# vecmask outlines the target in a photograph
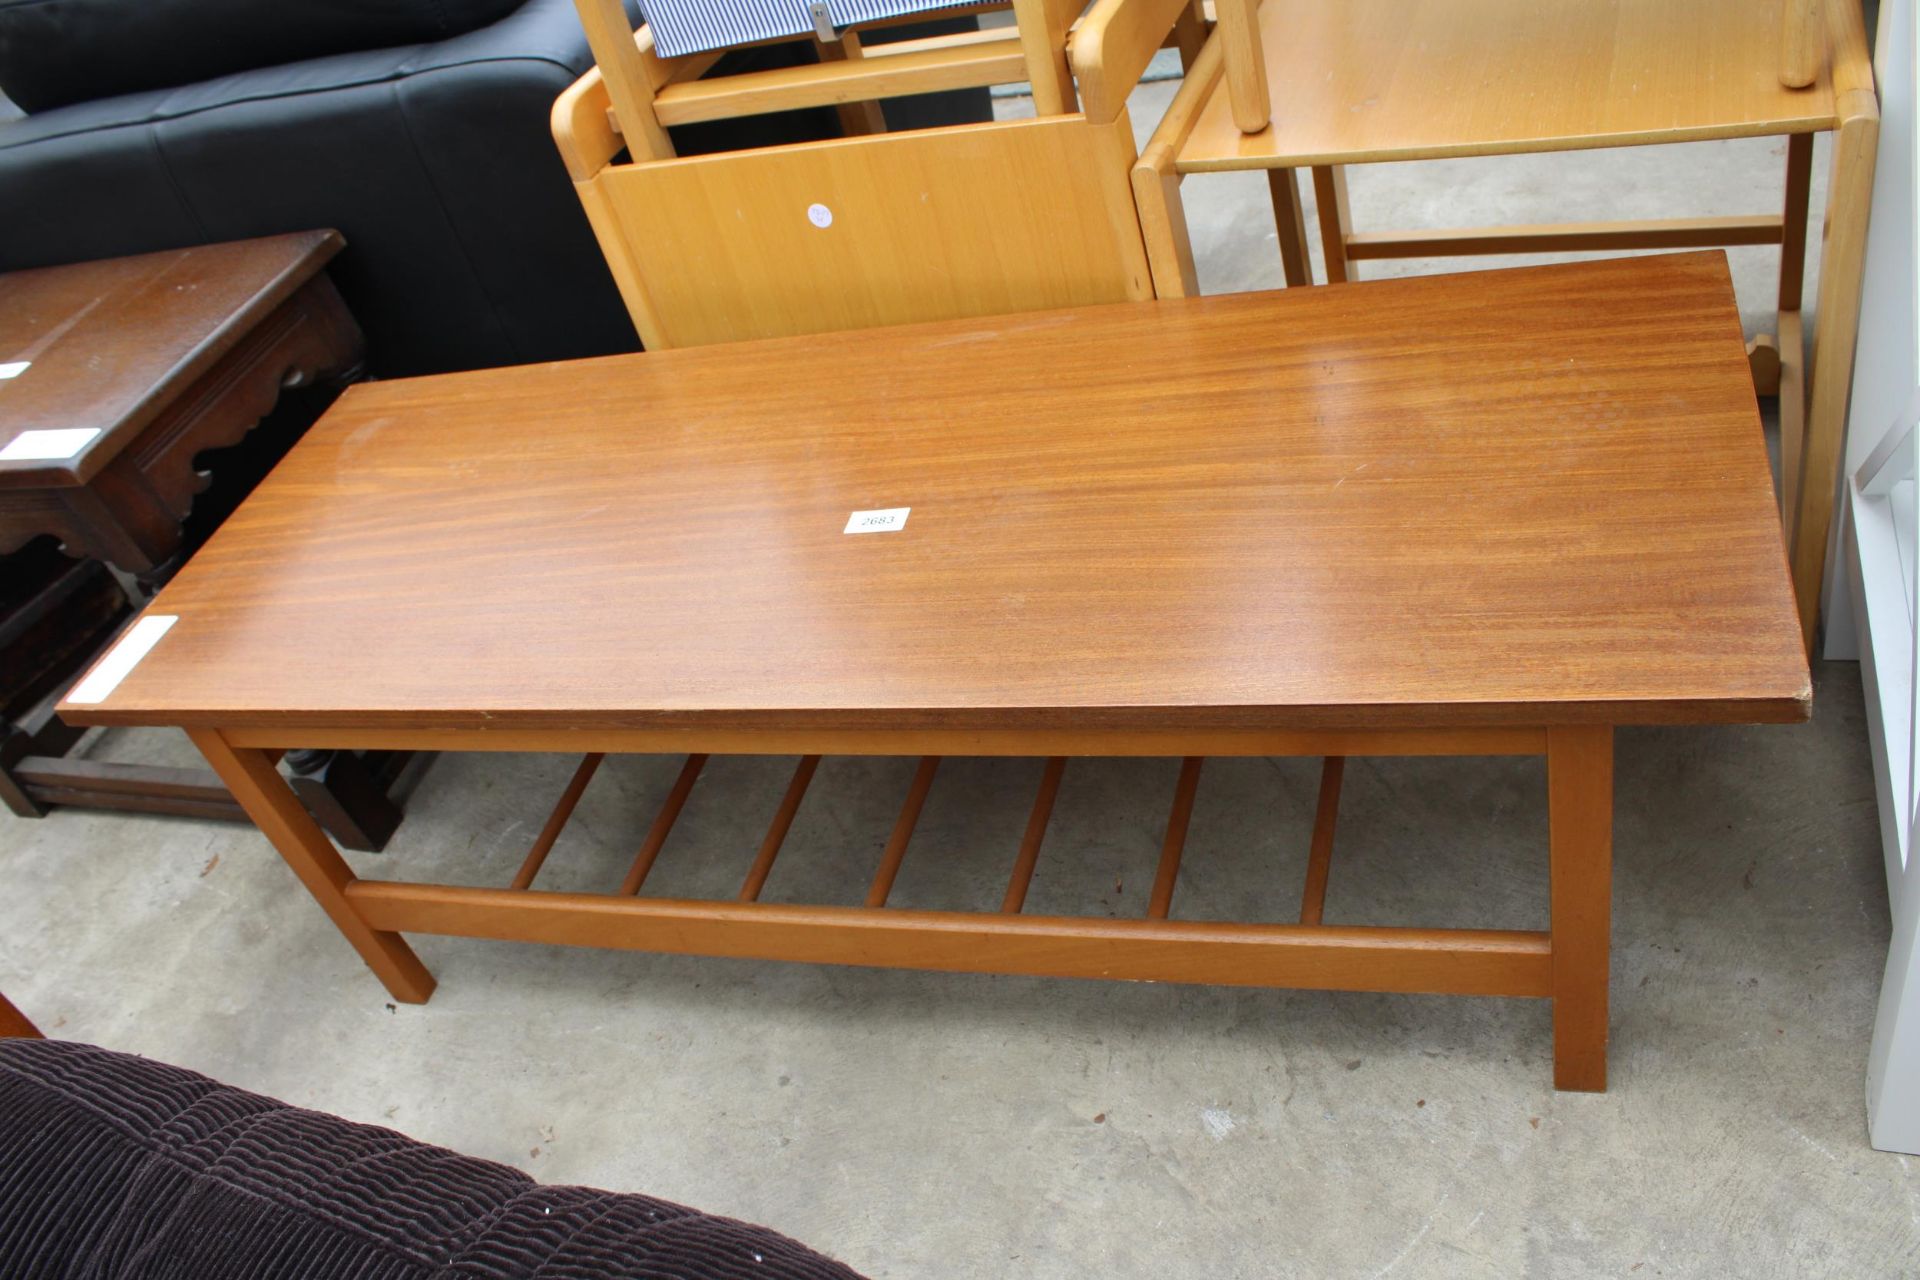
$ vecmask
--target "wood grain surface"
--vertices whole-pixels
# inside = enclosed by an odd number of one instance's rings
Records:
[[[0,460],[0,487],[79,485],[92,478],[194,381],[255,330],[259,321],[316,275],[345,244],[338,232],[318,230],[108,260],[0,274],[0,363],[31,362],[24,372],[0,383],[0,448],[23,431],[98,427],[102,434],[73,458],[56,461]]]
[[[1211,95],[1177,159],[1181,172],[1507,153],[1814,131],[1834,127],[1835,95],[1825,65],[1804,90],[1781,85],[1782,0],[1282,0],[1265,0],[1258,10],[1273,123],[1260,133],[1242,133],[1225,86]]]
[[[102,705],[62,709],[76,723],[435,729],[1370,728],[1803,719],[1810,695],[1767,460],[1724,254],[1702,253],[1123,305],[515,368],[353,387],[150,607],[181,620]],[[843,535],[854,510],[911,507],[901,532]]]
[[[1150,298],[1152,286],[1128,178],[1134,159],[1132,129],[1124,114],[1101,126],[1070,116],[888,134],[706,155],[675,162],[610,167],[590,183],[604,199],[603,247],[633,304],[635,325],[650,350]]]

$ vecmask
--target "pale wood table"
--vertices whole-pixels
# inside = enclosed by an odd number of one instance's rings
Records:
[[[1811,695],[1741,332],[1722,254],[1694,255],[1055,312],[364,385],[350,390],[148,611],[179,620],[100,703],[62,707],[81,723],[183,725],[395,998],[424,1002],[435,982],[400,934],[426,932],[699,954],[1048,975],[1552,998],[1558,1086],[1605,1087],[1613,725],[1800,720]],[[1552,909],[1549,931],[1375,927],[1321,923],[1340,767],[1346,755],[1546,755]],[[271,765],[291,745],[585,753],[578,772],[511,885],[495,889],[357,879]],[[1300,922],[1181,922],[1171,908],[1204,756],[1328,756]],[[1184,756],[1148,918],[1037,917],[1020,911],[1067,756]],[[884,905],[941,755],[1037,756],[1038,796],[1002,902],[933,912]],[[924,757],[860,908],[756,901],[821,753]],[[707,753],[799,754],[786,795],[745,798],[773,816],[766,842],[741,854],[742,890],[729,902],[664,900],[639,893]],[[602,753],[686,753],[681,777],[616,893],[541,892],[532,881]],[[904,506],[911,514],[897,532],[843,534],[852,513]]]

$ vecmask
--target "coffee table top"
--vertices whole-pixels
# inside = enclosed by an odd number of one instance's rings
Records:
[[[318,230],[106,260],[0,274],[0,453],[12,448],[26,457],[0,457],[0,487],[61,487],[85,484],[189,385],[243,339],[259,320],[323,268],[345,243],[336,231]],[[16,441],[25,432],[73,433],[36,439],[46,447],[28,448]]]
[[[253,728],[1368,728],[1804,719],[1810,695],[1764,444],[1725,260],[1715,252],[1041,313],[354,386],[148,609],[179,621],[101,704],[62,707],[75,722]],[[852,513],[906,507],[895,532],[844,533]]]

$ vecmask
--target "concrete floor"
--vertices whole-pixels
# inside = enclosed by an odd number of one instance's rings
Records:
[[[72,812],[0,826],[0,986],[52,1032],[174,1061],[257,1090],[521,1166],[544,1180],[640,1190],[776,1226],[878,1277],[1884,1276],[1920,1274],[1920,1163],[1867,1148],[1862,1101],[1865,1054],[1888,928],[1857,668],[1823,663],[1810,726],[1622,732],[1619,743],[1612,1089],[1597,1097],[1552,1092],[1548,1008],[1536,1002],[1180,988],[816,968],[419,939],[442,986],[426,1007],[394,1007],[260,837],[232,826]],[[1545,927],[1545,782],[1538,761],[1367,761],[1351,767],[1329,902],[1330,921]],[[1760,141],[1673,151],[1398,167],[1355,174],[1354,203],[1364,226],[1601,217],[1610,212],[1744,211],[1771,206],[1780,149]],[[1175,910],[1196,918],[1287,918],[1298,898],[1316,779],[1313,762],[1250,760],[1207,766]],[[365,874],[504,884],[566,778],[570,761],[503,755],[441,759],[414,781],[406,822],[386,854],[352,859]],[[1070,767],[1029,907],[1140,915],[1177,766],[1137,760]],[[951,761],[942,770],[895,896],[904,905],[983,906],[997,900],[1038,771],[1033,762]],[[767,890],[776,901],[851,901],[870,874],[912,763],[837,759],[824,765]],[[665,894],[725,894],[737,885],[786,778],[786,761],[723,758],[701,780],[650,886]],[[633,757],[608,763],[548,866],[542,887],[604,888],[617,880],[678,762]],[[1192,181],[1188,203],[1208,288],[1259,287],[1278,281],[1264,191],[1258,178]],[[185,758],[183,739],[107,733],[90,748],[107,758]],[[1735,255],[1751,327],[1763,324],[1771,254]],[[1148,86],[1135,118],[1154,118],[1169,87]]]

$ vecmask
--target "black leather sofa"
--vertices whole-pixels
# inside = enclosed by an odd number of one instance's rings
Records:
[[[0,0],[0,88],[26,110],[0,122],[0,271],[321,227],[337,227],[349,241],[332,274],[368,337],[371,372],[399,376],[627,351],[639,345],[554,149],[547,120],[553,99],[592,63],[570,0]],[[833,135],[837,122],[825,111],[723,123],[675,133],[684,153]],[[895,126],[987,118],[983,92],[888,106]],[[805,56],[788,46],[740,55],[764,60]]]

